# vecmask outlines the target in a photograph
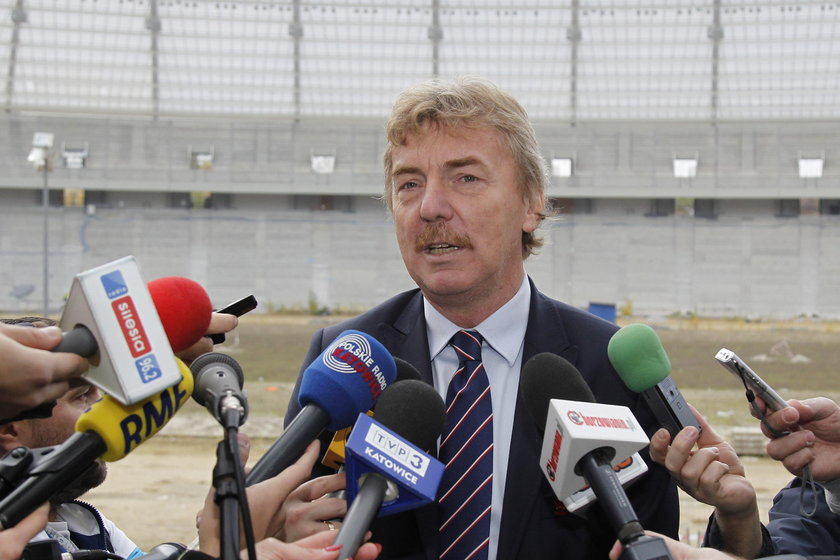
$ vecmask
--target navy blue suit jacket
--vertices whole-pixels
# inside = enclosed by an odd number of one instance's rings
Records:
[[[497,556],[498,560],[566,559],[583,560],[606,558],[616,538],[599,507],[590,508],[586,519],[568,513],[556,499],[538,465],[542,439],[528,410],[518,395],[516,407]],[[606,350],[609,339],[617,329],[615,325],[583,311],[549,298],[538,292],[532,282],[529,321],[525,336],[522,364],[537,353],[548,352],[560,355],[576,366],[592,390],[598,402],[629,406],[649,436],[659,427],[643,398],[627,389],[609,362]],[[381,342],[392,354],[413,364],[427,383],[433,382],[421,293],[416,289],[398,295],[357,317],[320,330],[314,334],[302,371],[345,329],[355,329],[369,334]],[[382,559],[398,558],[437,559],[437,516],[433,505],[375,520],[373,527],[373,541],[383,544]],[[678,538],[679,510],[675,484],[667,471],[650,461],[645,448],[642,454],[651,469],[628,489],[628,494],[644,528]],[[301,409],[297,401],[299,377],[284,421],[287,425]]]

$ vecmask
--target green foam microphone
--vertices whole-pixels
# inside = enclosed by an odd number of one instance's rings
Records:
[[[673,438],[682,428],[690,425],[700,429],[699,423],[691,411],[671,376],[671,363],[656,332],[648,325],[637,323],[620,328],[611,338],[608,345],[608,356],[611,363],[627,387],[632,391],[642,395],[654,413],[660,424],[667,429]]]

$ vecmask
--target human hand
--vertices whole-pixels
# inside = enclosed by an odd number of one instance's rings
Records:
[[[340,555],[340,546],[336,547],[332,544],[335,537],[332,531],[324,531],[293,543],[285,543],[275,538],[269,538],[257,543],[255,549],[259,560],[344,560]],[[381,551],[381,545],[373,543],[364,543],[357,552],[353,560],[375,560]],[[242,551],[241,556],[242,560],[247,560],[247,551]]]
[[[213,312],[211,316],[211,320],[207,330],[206,335],[222,333],[228,333],[238,326],[239,319],[235,315]],[[177,353],[176,356],[188,365],[197,357],[208,352],[212,352],[214,345],[211,339],[207,336],[204,336],[191,346]]]
[[[756,494],[752,485],[745,477],[743,465],[733,447],[714,431],[702,415],[691,407],[702,428],[700,432],[693,426],[689,426],[680,431],[671,443],[669,432],[663,428],[656,432],[651,440],[650,453],[652,460],[666,467],[683,490],[697,500],[715,507],[723,514],[737,515],[752,511],[756,503]],[[692,451],[696,443],[698,450]]]
[[[319,443],[316,441],[309,445],[299,460],[279,474],[246,489],[255,542],[277,534],[283,523],[279,510],[290,493],[308,478],[319,453]],[[219,554],[219,510],[214,501],[215,490],[211,488],[207,495],[203,509],[196,518],[199,531],[199,547],[201,551],[215,557]],[[240,434],[240,455],[246,462],[250,447],[244,434]],[[243,535],[240,542],[244,543]]]
[[[345,472],[315,478],[306,482],[291,492],[281,507],[280,518],[282,527],[276,536],[286,541],[294,541],[314,534],[324,530],[326,524],[330,531],[337,530],[341,525],[339,518],[343,518],[347,511],[347,502],[343,499],[329,496],[330,493],[345,489],[346,485]]]
[[[24,548],[32,538],[46,526],[48,517],[49,508],[48,504],[44,504],[23,519],[16,525],[7,529],[0,531],[0,559],[17,559],[22,557]]]
[[[740,557],[728,554],[712,548],[696,548],[651,531],[645,531],[646,535],[663,539],[673,560],[739,560]],[[609,554],[609,560],[618,560],[624,548],[617,540]]]
[[[784,436],[772,439],[768,443],[766,447],[768,455],[781,462],[792,474],[801,475],[804,466],[810,464],[811,473],[815,480],[822,481],[831,480],[840,477],[840,407],[833,400],[823,397],[817,397],[800,401],[792,399],[787,402],[789,406],[778,411],[764,410],[767,422],[776,430],[791,432]],[[768,437],[772,437],[769,430],[762,424],[762,430]],[[761,408],[764,403],[758,403]]]
[[[0,323],[0,356],[4,357],[0,365],[0,419],[11,418],[24,411],[60,397],[70,388],[69,381],[78,378],[87,370],[89,364],[86,359],[75,354],[62,352],[49,352],[62,340],[62,332],[56,327],[34,328]]]

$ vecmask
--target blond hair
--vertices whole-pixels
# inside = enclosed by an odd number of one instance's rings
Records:
[[[462,127],[474,128],[485,127],[494,127],[500,132],[516,163],[519,187],[525,200],[532,201],[545,194],[549,179],[546,162],[540,151],[535,132],[523,107],[511,96],[487,80],[474,77],[462,77],[448,84],[437,80],[422,82],[402,92],[394,104],[391,115],[386,125],[387,144],[384,155],[385,186],[384,197],[388,210],[392,209],[393,182],[391,174],[393,166],[393,149],[403,145],[409,135],[418,133],[427,125],[454,129]],[[523,258],[535,253],[543,244],[543,239],[532,232],[523,232],[522,239]],[[541,220],[546,215],[541,212]]]

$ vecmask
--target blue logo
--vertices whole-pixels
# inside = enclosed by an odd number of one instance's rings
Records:
[[[120,271],[116,270],[100,277],[102,284],[109,299],[114,299],[128,293],[128,289],[126,285],[123,277]]]
[[[154,354],[148,354],[136,360],[135,365],[138,371],[141,381],[145,384],[153,381],[161,377],[162,373]]]

